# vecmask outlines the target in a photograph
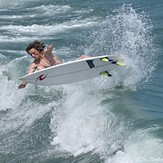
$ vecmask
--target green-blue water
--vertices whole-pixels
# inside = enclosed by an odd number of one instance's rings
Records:
[[[162,74],[163,70],[163,0],[146,0],[142,1],[138,0],[99,0],[85,0],[81,1],[77,0],[62,0],[58,1],[50,0],[45,1],[41,0],[0,0],[0,100],[0,163],[7,163],[108,163],[163,162],[163,78]],[[29,85],[24,89],[18,91],[17,87],[20,82],[19,77],[26,74],[27,69],[32,59],[25,51],[26,46],[35,39],[41,40],[47,44],[53,44],[54,52],[64,61],[72,60],[83,54],[94,56],[109,54],[119,54],[123,56],[126,62],[126,67],[114,76],[110,78],[101,77],[87,81],[61,86],[39,86]]]

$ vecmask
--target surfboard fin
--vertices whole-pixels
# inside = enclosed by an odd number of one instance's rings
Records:
[[[109,61],[108,58],[105,57],[105,58],[100,59],[104,62],[108,62]]]
[[[100,75],[106,76],[110,76],[108,77],[113,76],[107,71],[103,71],[105,72],[101,72]]]
[[[122,59],[120,60],[115,61],[111,59],[110,59],[107,57],[100,59],[104,62],[112,62],[110,63],[115,64],[121,66],[125,66],[125,64],[123,60]]]
[[[123,60],[118,60],[117,62],[116,60],[116,64],[120,66],[125,66],[126,65]]]

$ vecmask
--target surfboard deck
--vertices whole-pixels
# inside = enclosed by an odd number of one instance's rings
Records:
[[[122,66],[124,66],[124,64],[119,56],[103,55],[105,56],[100,56],[87,58],[79,60],[72,61],[56,65],[40,70],[24,76],[19,79],[21,80],[28,83],[39,85],[60,85],[67,84],[80,81],[89,79],[94,78],[104,73],[109,76],[110,75],[111,76],[112,71],[115,71],[117,67]]]

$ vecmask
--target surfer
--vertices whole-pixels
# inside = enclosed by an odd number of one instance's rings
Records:
[[[26,51],[26,52],[34,58],[34,60],[30,66],[29,66],[28,70],[28,74],[32,73],[36,70],[40,70],[54,65],[61,64],[62,62],[56,55],[52,53],[52,51],[53,47],[50,45],[46,48],[45,49],[45,44],[37,40],[36,40],[32,42],[27,46]],[[27,83],[25,82],[23,82],[19,84],[18,89],[20,89],[26,87]]]
[[[28,71],[27,73],[29,74],[34,72],[35,70],[39,70],[52,66],[59,64],[63,63],[62,62],[56,55],[52,53],[53,48],[50,44],[47,48],[45,48],[45,44],[37,40],[36,40],[32,42],[27,46],[26,51],[28,54],[34,58],[34,60],[30,66],[29,65]],[[19,84],[18,89],[25,88],[27,84],[26,82],[23,82]],[[81,55],[78,59],[82,59],[87,58],[89,57],[85,55]]]

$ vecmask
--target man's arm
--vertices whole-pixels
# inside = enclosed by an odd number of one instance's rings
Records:
[[[53,57],[56,63],[57,64],[61,64],[63,62],[58,58],[60,57],[58,57],[54,54],[53,53]]]
[[[36,69],[37,68],[35,63],[34,62],[29,66],[28,70],[28,74],[33,73]],[[26,87],[27,83],[25,82],[23,82],[18,85],[18,89],[21,89]]]
[[[58,58],[54,53],[52,53],[53,48],[52,45],[49,45],[46,50],[45,53],[46,54],[51,54],[53,57],[56,64],[61,64],[62,62],[60,58],[59,60],[59,56]]]
[[[27,74],[33,73],[36,69],[37,67],[36,63],[33,62],[30,66],[29,66]]]

